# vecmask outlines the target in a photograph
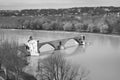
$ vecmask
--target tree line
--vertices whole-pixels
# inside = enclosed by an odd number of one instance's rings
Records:
[[[112,14],[110,15],[97,15],[95,16],[87,15],[73,16],[65,15],[61,17],[59,16],[50,16],[34,17],[36,16],[32,17],[27,16],[23,17],[1,17],[0,24],[0,28],[9,29],[23,29],[40,30],[50,30],[67,31],[71,31],[82,32],[86,32],[103,33],[110,33],[119,34],[120,32],[120,16],[116,14]]]
[[[43,16],[52,15],[58,15],[63,16],[65,14],[75,15],[87,13],[91,15],[97,15],[111,13],[116,13],[120,12],[120,7],[115,7],[111,6],[105,7],[106,6],[103,6],[99,7],[77,7],[62,9],[31,9],[17,10],[0,10],[0,16],[36,16],[45,15]]]
[[[110,15],[112,16],[95,16],[91,18],[88,18],[89,16],[86,18],[88,19],[83,19],[87,16],[79,17],[82,19],[77,19],[74,17],[66,17],[58,18],[54,18],[54,20],[47,17],[38,18],[38,19],[27,20],[21,19],[23,20],[18,20],[18,21],[20,24],[20,26],[16,28],[26,29],[39,30],[49,30],[70,31],[83,32],[87,32],[102,33],[115,33],[119,34],[120,32],[120,16],[114,15]]]

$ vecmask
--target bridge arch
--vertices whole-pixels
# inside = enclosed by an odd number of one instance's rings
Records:
[[[77,39],[73,38],[69,39],[64,43],[65,48],[66,47],[77,45],[79,44],[79,41]]]
[[[42,52],[51,50],[55,50],[55,46],[53,44],[49,43],[45,43],[43,44],[38,48],[39,52]]]

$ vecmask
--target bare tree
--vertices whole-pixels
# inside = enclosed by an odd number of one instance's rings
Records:
[[[58,54],[54,54],[52,55],[47,58],[43,60],[41,60],[39,61],[38,72],[37,76],[38,80],[81,80],[86,77],[87,77],[88,73],[85,72],[87,71],[80,69],[80,66],[70,64],[62,55]]]
[[[8,76],[9,71],[11,75],[12,73],[16,78],[16,80],[18,80],[18,77],[19,75],[22,71],[23,67],[25,67],[27,62],[20,57],[17,56],[19,46],[18,45],[16,42],[10,43],[6,41],[5,42],[1,44],[0,49],[0,61],[1,65],[3,65],[6,69],[7,72],[6,72]]]

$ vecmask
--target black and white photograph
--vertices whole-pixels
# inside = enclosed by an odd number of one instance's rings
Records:
[[[120,0],[0,0],[0,80],[120,80]]]

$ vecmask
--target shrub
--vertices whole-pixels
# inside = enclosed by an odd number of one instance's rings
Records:
[[[99,28],[95,26],[93,28],[93,32],[98,33],[100,32],[100,28]]]
[[[63,27],[64,30],[67,31],[72,31],[73,29],[73,24],[69,22],[66,22]]]
[[[82,23],[77,23],[73,26],[75,26],[75,31],[82,31],[84,26]]]
[[[51,24],[47,22],[43,24],[42,27],[44,30],[50,30],[51,29],[50,25]]]
[[[15,73],[16,79],[17,80],[18,80],[19,73],[22,72],[23,67],[25,67],[27,62],[17,55],[19,47],[17,43],[15,42],[10,43],[7,41],[3,42],[5,43],[0,44],[0,60],[1,64],[5,67],[7,71],[11,71],[11,72]]]

